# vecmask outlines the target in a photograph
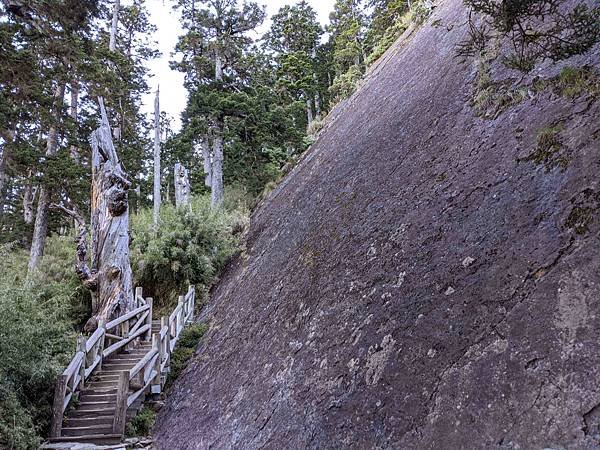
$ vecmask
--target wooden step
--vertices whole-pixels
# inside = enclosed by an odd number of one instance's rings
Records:
[[[78,417],[72,417],[65,419],[63,427],[81,427],[93,425],[106,425],[104,424],[112,425],[114,419],[114,415],[94,415]]]
[[[72,443],[83,443],[100,445],[110,445],[119,444],[122,439],[121,435],[115,434],[101,434],[97,435],[68,436],[64,436],[55,438],[50,438],[49,441],[55,443],[59,442]]]
[[[105,424],[100,424],[96,425],[92,425],[80,427],[63,427],[61,432],[63,437],[72,436],[102,435],[111,434],[113,433],[112,428],[112,424],[109,425]]]
[[[95,411],[95,410],[111,408],[114,409],[117,402],[109,401],[82,401],[76,406],[76,411]]]
[[[88,385],[85,390],[81,392],[80,396],[89,394],[94,395],[116,395],[117,389],[113,386],[104,388],[95,386],[96,385],[89,384]]]
[[[107,394],[105,393],[99,393],[101,394],[84,392],[79,395],[79,399],[80,403],[85,402],[116,402],[116,396],[117,398],[116,392]]]
[[[69,417],[76,418],[90,417],[101,416],[105,416],[109,415],[114,416],[115,412],[115,406],[113,403],[112,407],[99,407],[96,409],[86,409],[82,410],[78,409],[73,410],[69,413]]]

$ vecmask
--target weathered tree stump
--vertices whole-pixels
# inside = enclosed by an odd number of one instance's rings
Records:
[[[132,274],[129,258],[129,226],[128,193],[131,184],[122,167],[112,141],[111,130],[102,98],[99,99],[102,117],[102,125],[91,134],[92,158],[92,194],[91,203],[92,207],[91,228],[93,251],[90,279],[85,284],[96,293],[93,297],[92,314],[85,327],[89,331],[94,330],[100,320],[107,321],[132,309],[134,305]]]

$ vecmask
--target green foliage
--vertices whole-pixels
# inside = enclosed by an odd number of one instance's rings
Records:
[[[184,328],[178,342],[178,344],[171,356],[170,366],[170,370],[165,387],[166,389],[171,386],[185,368],[193,355],[197,345],[200,340],[206,332],[208,328],[206,324],[192,324]]]
[[[510,39],[512,51],[503,55],[504,62],[510,67],[527,72],[533,69],[535,63],[545,58],[557,61],[587,52],[600,38],[600,7],[589,8],[583,1],[570,8],[565,8],[562,0],[524,0],[514,1],[478,0],[463,0],[471,12],[469,19],[469,38],[458,47],[459,54],[466,56],[473,56],[484,50],[492,38],[500,39],[505,38]]]
[[[156,418],[156,414],[149,406],[144,406],[136,415],[126,426],[125,435],[129,437],[148,436]]]
[[[574,98],[584,95],[588,95],[594,98],[600,96],[600,77],[593,67],[579,67],[565,66],[554,81],[554,85],[560,94],[565,97]]]
[[[39,273],[25,285],[23,276],[26,271],[27,255],[13,245],[2,245],[0,249],[0,335],[0,447],[23,449],[37,448],[41,437],[48,432],[54,384],[57,376],[67,364],[74,350],[73,299],[72,285],[54,281]]]
[[[159,229],[155,231],[152,224],[152,213],[149,209],[131,217],[132,241],[130,248],[132,265],[136,285],[143,286],[146,294],[153,297],[157,309],[167,308],[173,305],[178,295],[186,291],[188,284],[209,287],[216,281],[219,273],[231,256],[239,249],[241,233],[245,228],[248,214],[245,205],[231,205],[229,200],[222,209],[211,210],[209,196],[196,196],[192,204],[192,211],[185,208],[177,209],[170,205],[164,205],[161,209]]]
[[[563,150],[564,146],[560,135],[563,130],[562,124],[557,124],[540,130],[537,137],[537,141],[535,151],[525,160],[532,161],[539,165],[543,165],[549,171],[556,167],[564,169],[569,165],[569,158],[564,154]]]

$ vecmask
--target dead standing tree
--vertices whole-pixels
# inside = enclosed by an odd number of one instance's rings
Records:
[[[174,169],[175,200],[176,208],[185,207],[191,208],[190,198],[191,194],[191,189],[190,187],[188,170],[180,163],[176,163]]]
[[[133,292],[132,273],[129,258],[129,228],[128,191],[131,185],[121,165],[113,143],[109,122],[102,98],[99,98],[102,120],[101,126],[93,132],[90,139],[92,148],[92,189],[91,208],[92,264],[90,269],[87,264],[87,246],[85,221],[78,212],[59,206],[54,206],[73,217],[78,224],[80,230],[77,239],[77,258],[76,273],[92,294],[92,316],[85,325],[86,332],[96,330],[99,321],[106,322],[133,309]]]

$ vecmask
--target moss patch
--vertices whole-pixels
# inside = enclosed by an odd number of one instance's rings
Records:
[[[536,149],[532,154],[524,159],[533,162],[539,165],[544,165],[548,171],[556,167],[560,167],[565,170],[570,161],[563,151],[564,146],[560,134],[563,129],[561,123],[550,127],[544,128],[538,133]]]
[[[574,230],[576,234],[582,235],[587,233],[591,224],[593,223],[594,217],[594,209],[590,207],[574,207],[568,217],[566,222],[566,226]]]

